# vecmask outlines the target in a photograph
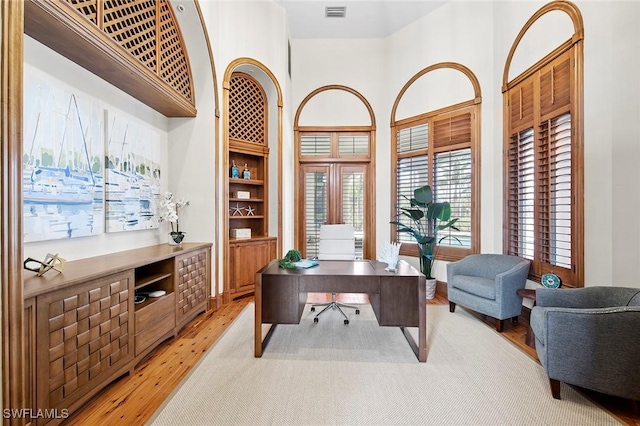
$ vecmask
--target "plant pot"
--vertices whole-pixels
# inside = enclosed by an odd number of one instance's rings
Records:
[[[169,235],[169,241],[168,239],[169,245],[177,246],[180,246],[185,236],[185,232],[179,231],[181,232],[170,232]]]
[[[431,300],[435,298],[437,280],[435,279],[426,279],[426,298],[427,300]]]

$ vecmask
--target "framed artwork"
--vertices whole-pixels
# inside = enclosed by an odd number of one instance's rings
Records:
[[[160,199],[162,147],[159,133],[123,114],[107,112],[107,145],[105,161],[105,192],[106,226],[107,232],[115,232],[158,228],[158,207]]]
[[[104,141],[104,111],[98,103],[84,96],[76,94],[73,90],[30,67],[25,66],[24,83],[23,179],[22,187],[24,243],[96,235],[104,232],[103,175]]]

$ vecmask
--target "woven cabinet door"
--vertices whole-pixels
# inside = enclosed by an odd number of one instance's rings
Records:
[[[37,376],[37,407],[42,408],[68,409],[72,411],[100,390],[102,385],[127,371],[133,358],[133,271],[127,271],[58,290],[37,297],[36,332],[37,346],[36,350]]]

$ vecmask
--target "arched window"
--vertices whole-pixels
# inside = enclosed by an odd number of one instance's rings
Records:
[[[411,78],[405,85],[396,99],[392,112],[391,124],[392,142],[392,218],[400,213],[400,207],[407,207],[415,189],[428,184],[432,189],[435,201],[450,202],[453,218],[458,218],[457,230],[447,229],[438,233],[439,241],[436,257],[442,260],[455,260],[479,251],[479,175],[480,117],[481,96],[478,81],[468,68],[456,63],[440,63],[424,69]],[[404,233],[398,233],[394,226],[391,239],[402,242],[401,255],[418,256],[418,247],[412,237]],[[410,106],[402,107],[401,102]],[[398,118],[402,114],[409,117]]]
[[[564,286],[583,287],[583,145],[582,110],[583,88],[583,36],[582,19],[578,9],[568,1],[551,2],[536,12],[523,28],[514,43],[506,63],[503,80],[505,135],[504,140],[505,199],[504,212],[504,253],[528,258],[532,263],[530,278],[538,282],[543,274],[553,272],[561,278]],[[562,25],[551,25],[559,22],[558,17],[569,21],[569,39],[553,49],[525,59],[534,64],[510,80],[509,73],[518,46],[527,32],[531,31],[527,46],[535,46],[536,38],[543,44],[550,35],[562,33]],[[541,25],[539,20],[543,17],[554,20]]]

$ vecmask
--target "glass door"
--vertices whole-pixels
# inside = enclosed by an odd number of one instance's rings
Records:
[[[301,165],[301,174],[303,194],[301,213],[302,217],[300,223],[304,224],[304,228],[300,234],[299,247],[304,247],[303,256],[310,258],[316,257],[318,253],[318,241],[320,226],[324,224],[350,224],[355,228],[356,242],[356,258],[364,258],[368,248],[366,235],[373,230],[367,229],[370,225],[365,208],[367,200],[367,174],[368,164],[334,164],[307,164]]]

